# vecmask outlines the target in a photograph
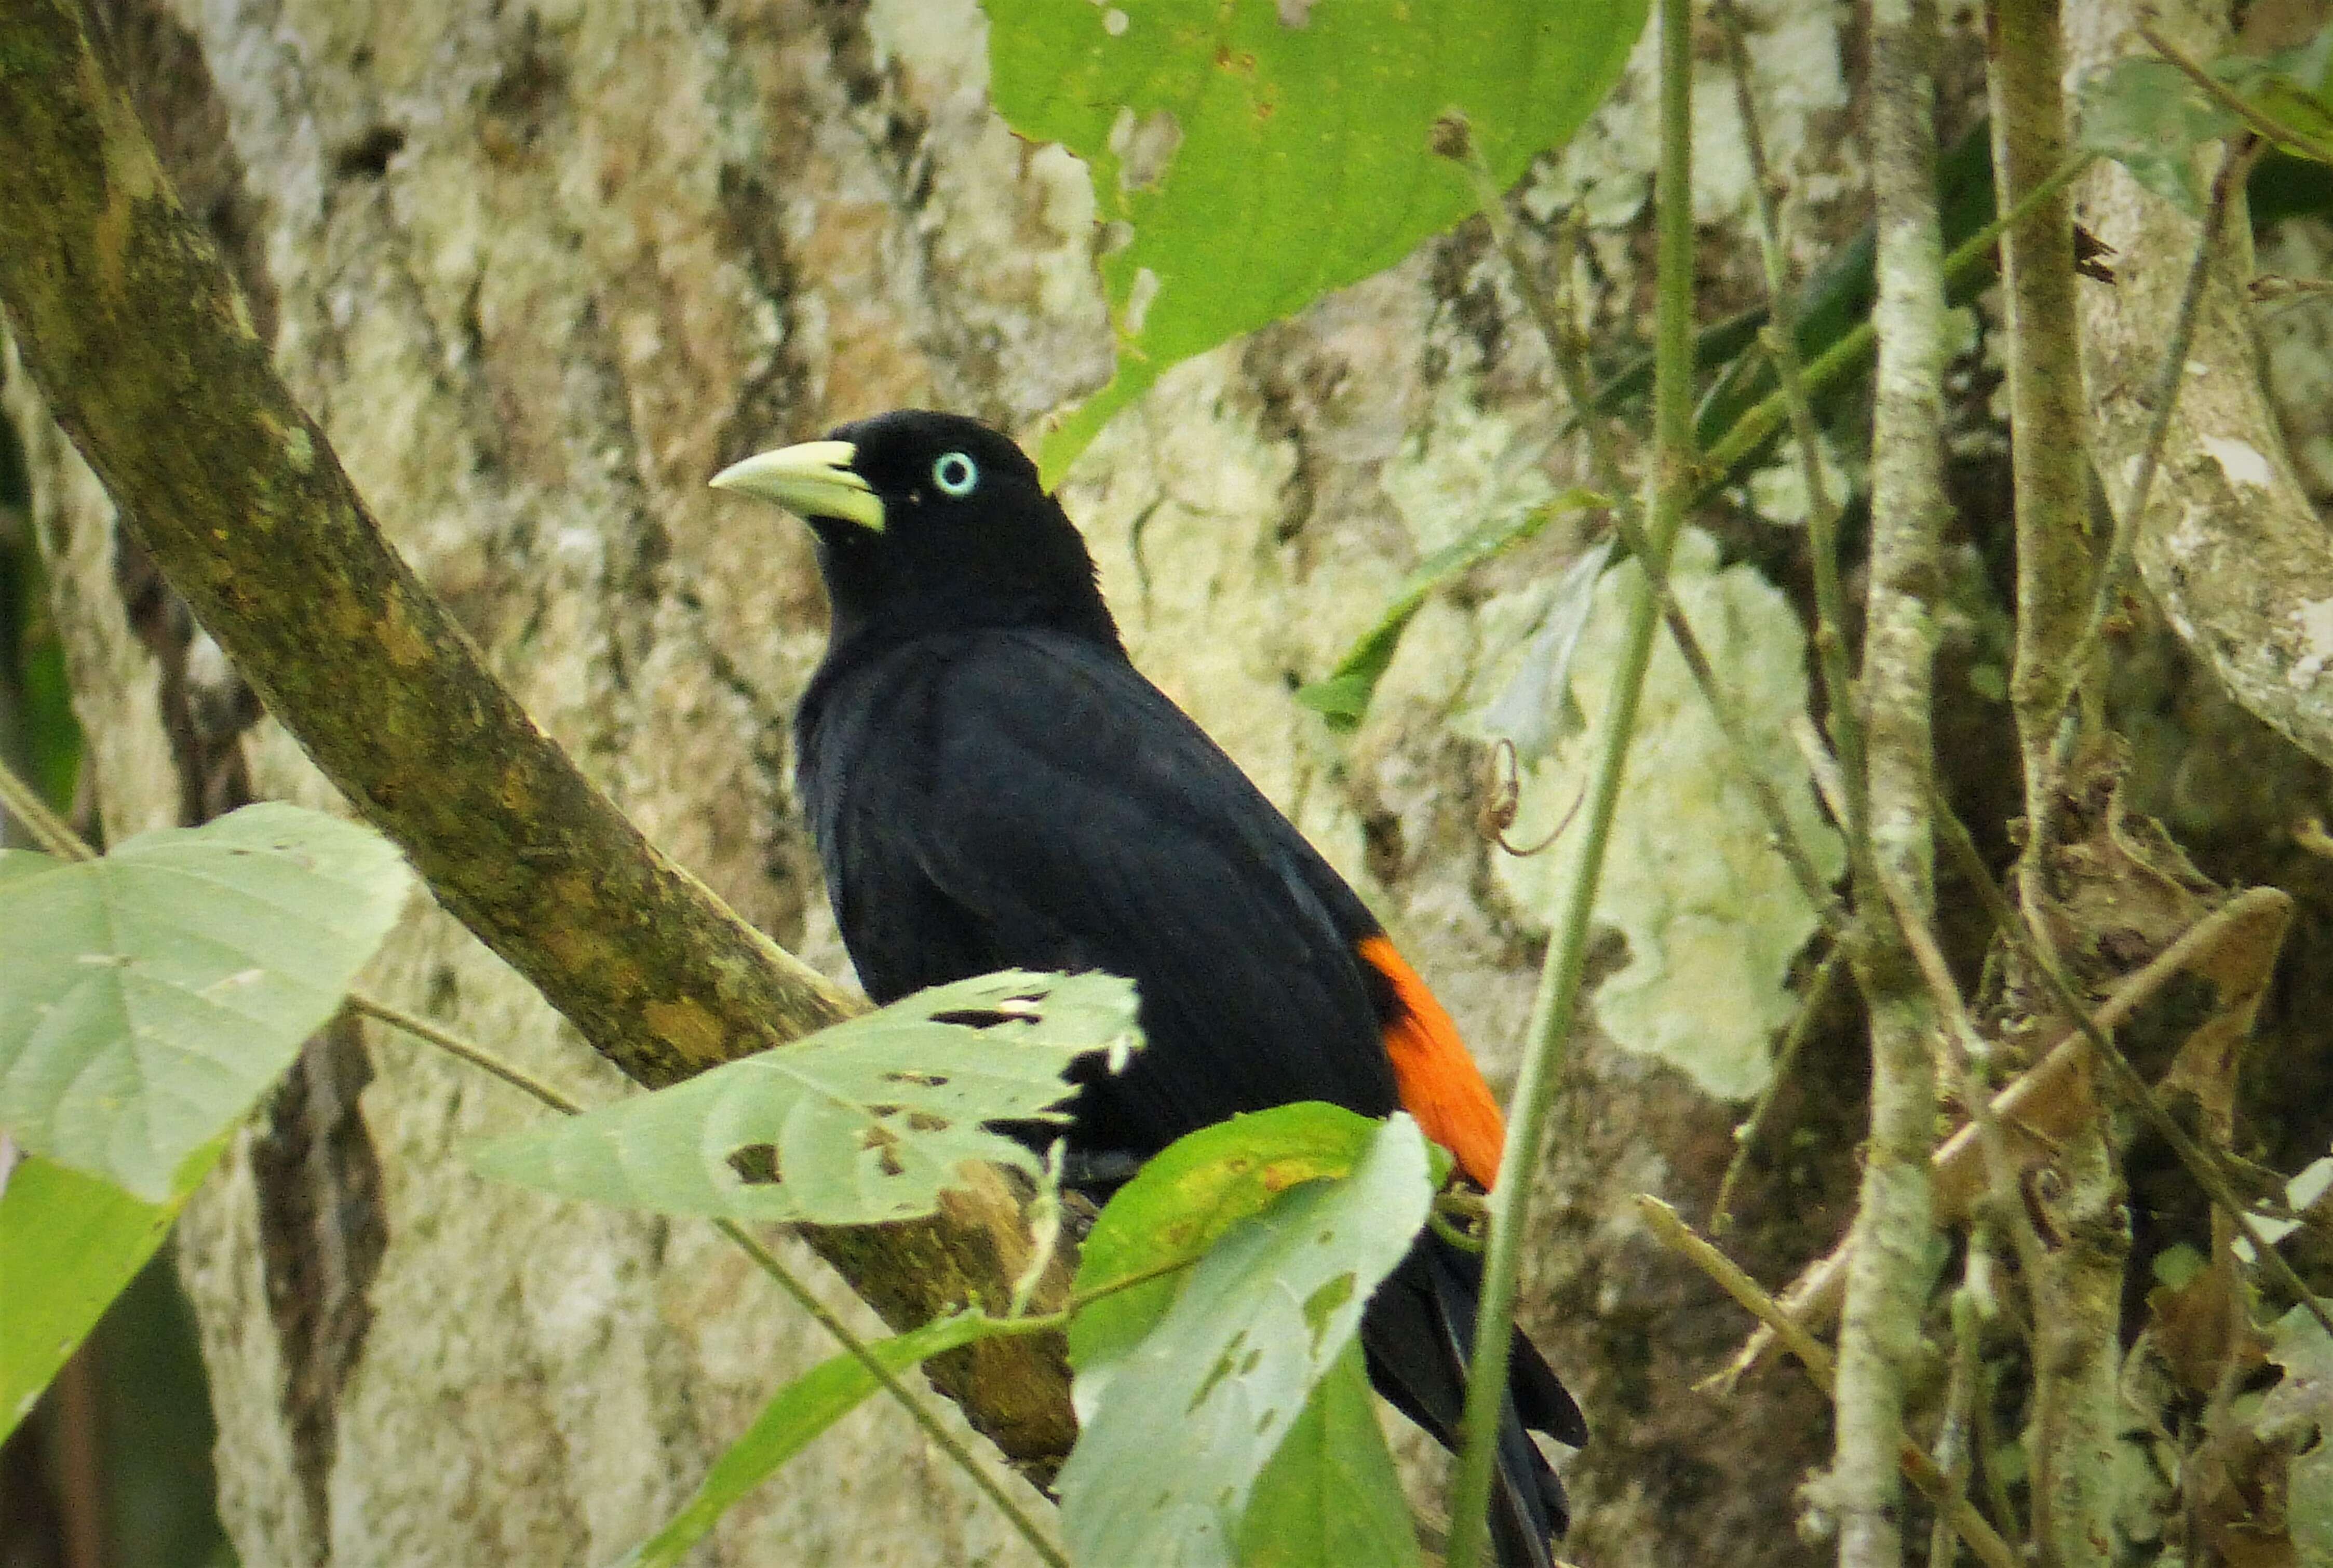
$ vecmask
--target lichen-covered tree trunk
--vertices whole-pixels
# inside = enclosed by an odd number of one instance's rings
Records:
[[[1020,428],[1105,378],[1110,351],[1082,168],[1013,138],[985,104],[985,23],[973,0],[110,0],[102,30],[189,209],[204,215],[240,274],[256,325],[390,534],[537,717],[667,850],[798,953],[846,973],[792,795],[788,716],[822,641],[821,601],[803,533],[705,488],[706,476],[747,449],[901,403],[948,406]],[[318,1039],[187,1213],[178,1246],[214,1382],[225,1520],[248,1564],[585,1563],[611,1558],[661,1520],[774,1387],[833,1348],[710,1230],[548,1203],[467,1175],[464,1149],[540,1112],[507,1090],[401,1037],[349,1027]],[[1476,833],[1479,752],[1445,722],[1498,648],[1466,606],[1428,607],[1358,736],[1333,738],[1289,693],[1325,671],[1421,554],[1458,536],[1523,473],[1574,477],[1545,361],[1480,234],[1465,229],[1297,319],[1183,367],[1104,435],[1066,486],[1138,661],[1205,724],[1369,896],[1455,1013],[1497,1083],[1511,1074],[1544,934]],[[1829,1446],[1825,1407],[1784,1368],[1719,1402],[1692,1390],[1744,1324],[1636,1230],[1625,1198],[1649,1189],[1705,1213],[1737,1112],[1673,1068],[1592,1039],[1577,1053],[1543,1181],[1524,1320],[1581,1394],[1598,1438],[1570,1471],[1582,1507],[1574,1547],[1606,1568],[1792,1562],[1792,1487]],[[328,804],[331,793],[126,542],[106,500],[11,368],[5,408],[24,438],[107,838],[280,794]],[[1019,1563],[1020,1544],[896,1411],[878,1403],[826,1438],[723,1525],[706,1561],[828,1564]],[[418,907],[366,984],[595,1100],[619,1085],[526,986],[443,914]],[[1839,41],[1848,10],[1772,3],[1752,46],[1811,247],[1859,216]],[[1524,206],[1583,197],[1601,321],[1630,331],[1644,302],[1636,245],[1651,149],[1642,70]],[[1738,1251],[1773,1277],[1830,1240],[1850,1186],[1854,1106],[1810,1092],[1806,1153],[1746,1198]],[[1704,138],[1704,217],[1732,218],[1748,198],[1728,126]],[[1484,592],[1517,591],[1562,559],[1557,538],[1500,566]]]

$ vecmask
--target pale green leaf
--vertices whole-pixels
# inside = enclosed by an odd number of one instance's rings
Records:
[[[150,1203],[167,1199],[180,1165],[238,1119],[293,1058],[304,1039],[329,1019],[402,909],[411,881],[398,851],[371,829],[282,803],[261,803],[200,827],[140,834],[98,861],[71,863],[12,851],[0,876],[0,1120],[27,1150],[116,1182]]]
[[[1604,97],[1644,26],[1645,0],[1445,0],[1426,6],[1410,0],[984,0],[990,21],[991,94],[996,108],[1022,137],[1061,143],[1087,163],[1101,221],[1124,226],[1099,265],[1118,342],[1117,377],[1046,441],[1043,466],[1050,484],[1106,420],[1176,362],[1296,311],[1324,293],[1392,265],[1421,241],[1475,210],[1464,174],[1431,150],[1435,122],[1455,110],[1470,119],[1474,139],[1502,187],[1520,178],[1534,155],[1566,140]]]
[[[1320,1383],[1256,1482],[1237,1534],[1240,1568],[1407,1568],[1420,1562],[1417,1543],[1397,1473],[1378,1418],[1359,1342],[1349,1345]]]
[[[1546,755],[1559,740],[1577,732],[1586,721],[1570,690],[1570,669],[1596,601],[1596,588],[1613,550],[1609,538],[1582,553],[1557,581],[1537,632],[1533,634],[1508,683],[1478,717],[1480,732],[1510,740],[1521,764],[1526,766]]]
[[[837,1354],[778,1391],[751,1426],[718,1457],[694,1495],[661,1530],[621,1558],[613,1568],[672,1568],[711,1532],[722,1515],[881,1386],[867,1364],[854,1354]],[[994,1334],[1010,1325],[973,1313],[959,1313],[899,1335],[873,1342],[866,1348],[888,1371],[903,1372],[925,1361]]]
[[[1139,1342],[1072,1344],[1081,1436],[1060,1477],[1065,1530],[1076,1562],[1174,1568],[1219,1568],[1231,1563],[1253,1487],[1322,1380],[1354,1342],[1365,1303],[1400,1260],[1425,1220],[1433,1190],[1430,1159],[1415,1122],[1398,1114],[1374,1131],[1349,1177],[1295,1185],[1263,1212],[1235,1221],[1198,1264],[1179,1277],[1178,1294]],[[1215,1208],[1205,1201],[1192,1211],[1200,1230]]]
[[[1796,1008],[1786,981],[1793,957],[1817,928],[1819,919],[1777,851],[1736,760],[1669,639],[1657,642],[1645,684],[1596,906],[1597,921],[1625,935],[1628,963],[1602,982],[1594,1000],[1598,1022],[1617,1044],[1670,1061],[1716,1096],[1753,1096],[1771,1076],[1771,1042]],[[1767,775],[1780,785],[1793,822],[1824,875],[1835,878],[1845,862],[1841,839],[1819,813],[1804,763],[1788,736],[1808,703],[1807,635],[1787,599],[1750,565],[1718,566],[1715,542],[1690,527],[1678,538],[1670,585],[1705,647]],[[1540,839],[1574,802],[1598,748],[1626,618],[1615,607],[1641,568],[1632,561],[1606,572],[1569,672],[1571,694],[1589,725],[1525,774],[1519,817],[1510,833],[1518,842]],[[1494,872],[1510,896],[1542,920],[1552,920],[1576,872],[1585,836],[1572,832],[1533,858],[1493,857]]]
[[[2240,122],[2232,112],[2212,101],[2172,63],[2150,56],[2130,56],[2088,76],[2080,87],[2080,146],[2119,162],[2145,187],[2199,221],[2204,214],[2208,194],[2194,156],[2196,148],[2237,128]]]
[[[932,1212],[943,1188],[963,1185],[965,1168],[978,1163],[1011,1165],[1036,1175],[1039,1166],[1023,1144],[985,1127],[991,1121],[1061,1121],[1055,1108],[1074,1091],[1061,1075],[1074,1059],[1096,1050],[1118,1054],[1138,1044],[1134,986],[1115,976],[1001,973],[926,990],[792,1044],[715,1068],[676,1085],[499,1140],[475,1157],[483,1173],[564,1197],[679,1214],[773,1222],[872,1224]]]

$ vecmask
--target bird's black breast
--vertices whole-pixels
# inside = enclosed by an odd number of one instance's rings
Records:
[[[799,780],[843,938],[869,996],[885,1002],[923,986],[1007,967],[1107,970],[1136,980],[1147,1045],[1120,1078],[1090,1084],[1076,1107],[1078,1146],[1148,1154],[1180,1134],[1241,1111],[1302,1099],[1323,1099],[1375,1116],[1396,1109],[1396,1090],[1358,941],[1378,927],[1356,896],[1214,743],[1113,649],[1068,632],[1021,628],[944,633],[836,650],[813,683],[797,721]]]

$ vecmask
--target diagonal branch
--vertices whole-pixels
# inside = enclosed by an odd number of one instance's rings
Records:
[[[658,1085],[840,1020],[859,1005],[741,920],[690,873],[666,859],[528,718],[447,612],[383,540],[322,434],[278,379],[222,262],[176,198],[128,99],[104,71],[71,0],[11,0],[0,8],[0,208],[11,216],[0,258],[0,298],[29,371],[149,554],[279,718],[360,812],[405,850],[440,902],[539,988],[599,1052],[639,1082]],[[1018,1207],[994,1179],[926,1222],[808,1236],[890,1323],[907,1327],[974,1301],[1003,1306],[1028,1245]],[[1015,1463],[1042,1479],[1066,1452],[1074,1432],[1058,1341],[990,1341],[939,1380]]]

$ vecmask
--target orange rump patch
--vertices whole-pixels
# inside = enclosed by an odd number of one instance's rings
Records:
[[[1503,1146],[1503,1118],[1447,1012],[1384,935],[1368,937],[1357,945],[1359,957],[1391,983],[1398,1011],[1384,1026],[1384,1042],[1393,1066],[1400,1101],[1427,1136],[1451,1151],[1462,1171],[1487,1190],[1493,1186]]]

